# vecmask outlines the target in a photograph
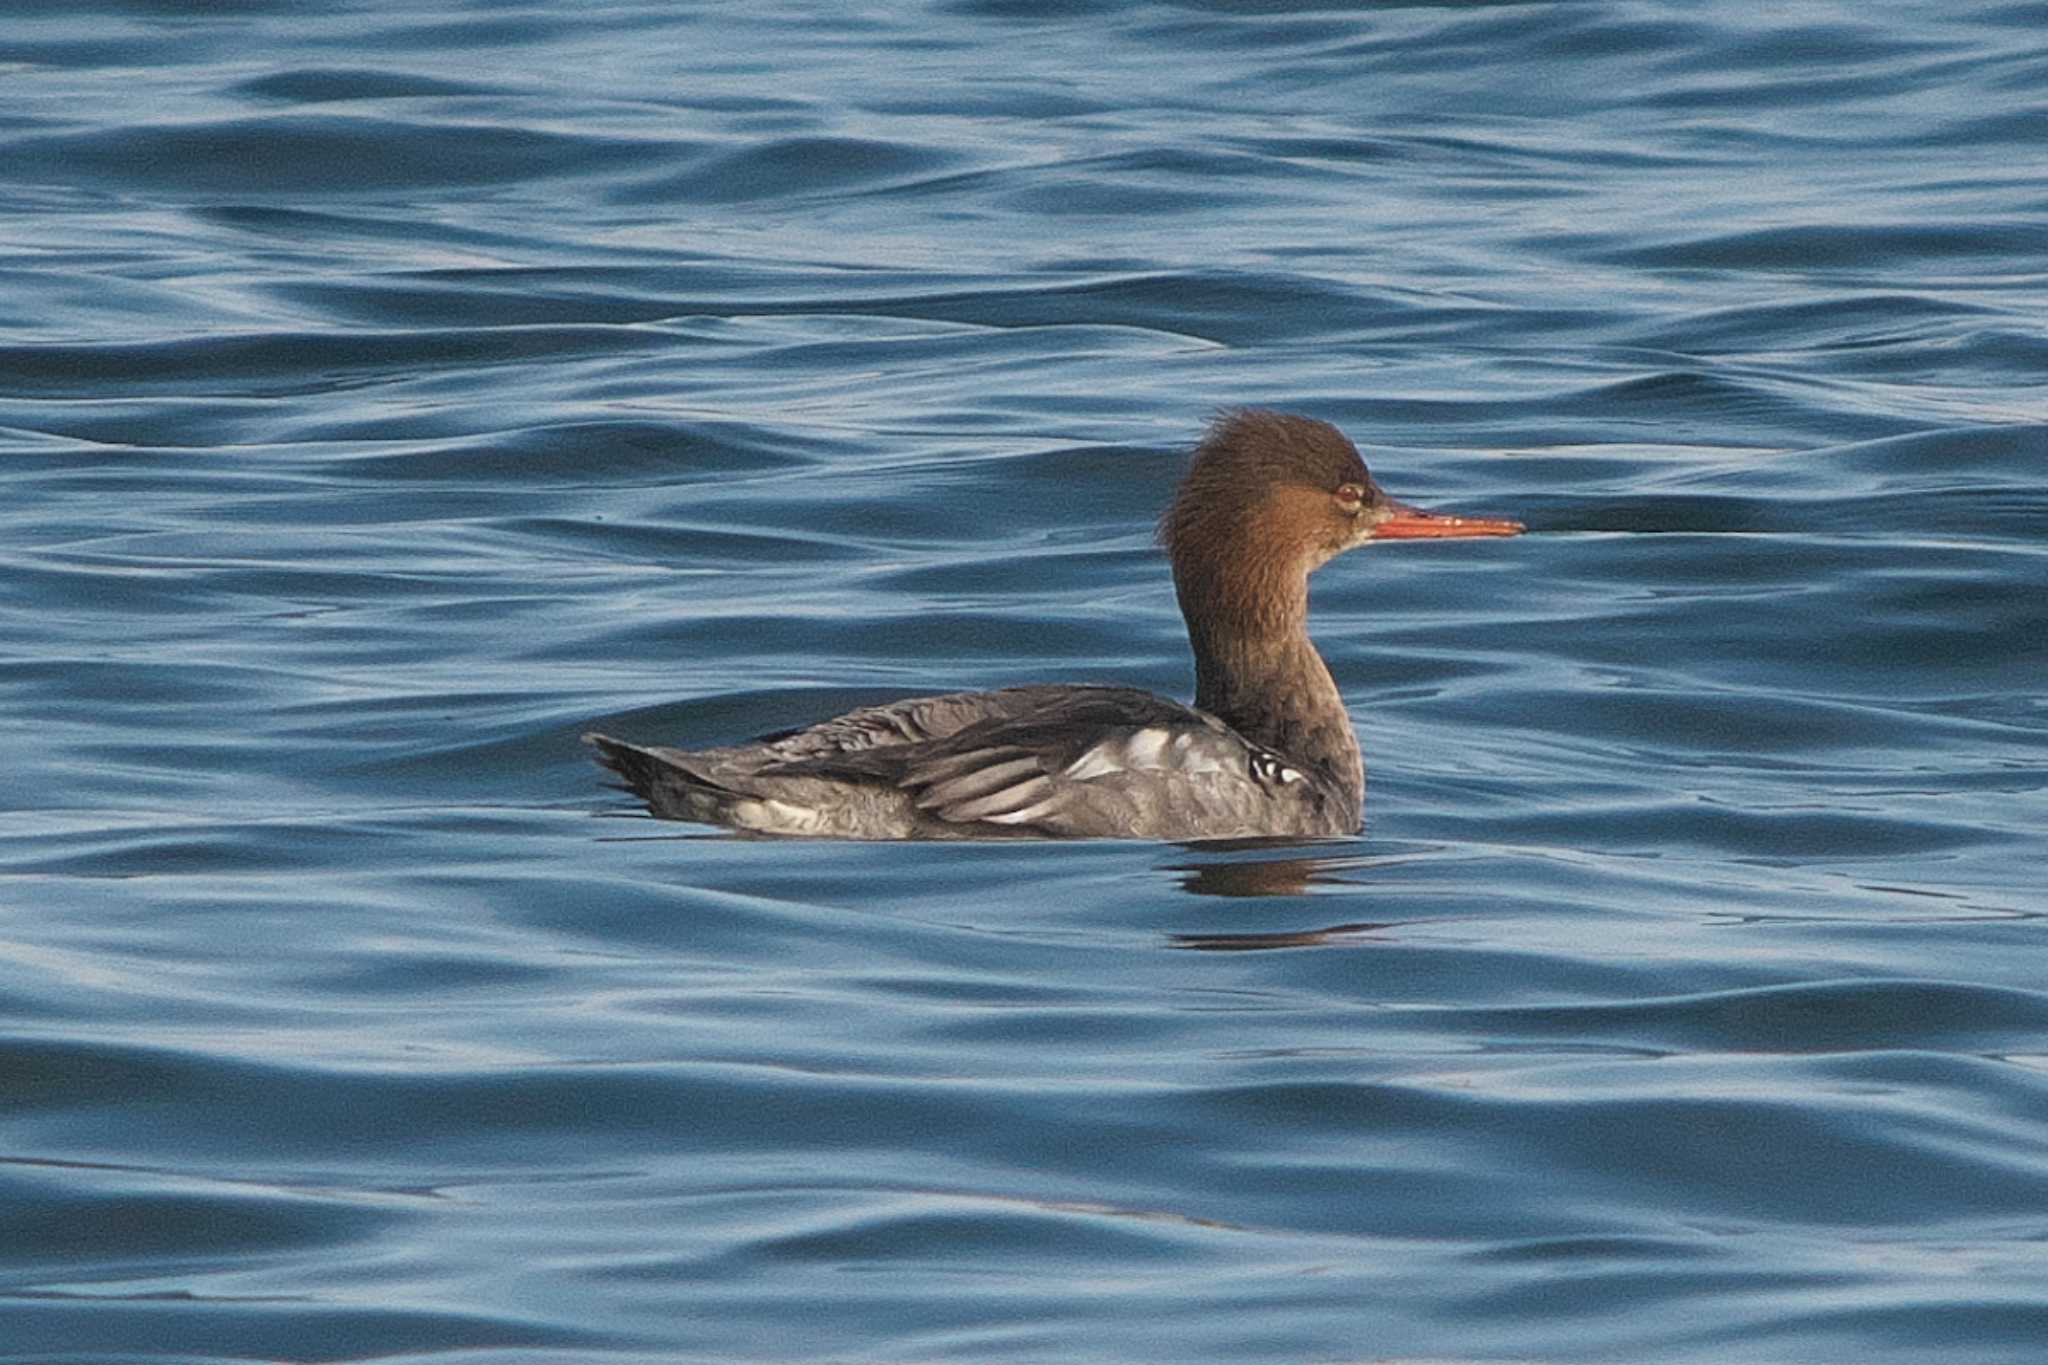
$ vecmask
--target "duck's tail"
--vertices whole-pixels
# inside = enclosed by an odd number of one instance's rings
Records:
[[[951,834],[951,830],[928,832],[908,793],[863,775],[826,775],[785,771],[763,772],[759,748],[690,751],[665,747],[646,747],[592,732],[582,737],[597,749],[599,761],[623,779],[625,785],[658,817],[709,824],[757,834],[866,839],[898,839]]]
[[[716,824],[730,824],[733,805],[744,797],[690,766],[686,752],[672,749],[643,747],[594,731],[581,737],[598,750],[598,761],[622,778],[625,786],[647,804],[651,812],[660,817]]]

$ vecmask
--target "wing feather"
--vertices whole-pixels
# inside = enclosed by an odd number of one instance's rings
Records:
[[[1041,773],[994,791],[977,799],[945,807],[936,812],[946,819],[958,822],[987,822],[1005,824],[1023,823],[1017,812],[1042,805],[1054,789],[1052,779]]]
[[[920,788],[917,800],[920,809],[935,810],[978,803],[1000,795],[1014,786],[1044,777],[1044,768],[1036,756],[1013,750],[989,749],[963,756],[977,761],[967,767],[943,766],[943,779],[935,781],[928,772],[913,768],[906,775],[908,784]]]

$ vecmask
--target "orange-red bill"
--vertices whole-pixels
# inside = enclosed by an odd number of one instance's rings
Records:
[[[1456,538],[1520,535],[1526,529],[1523,524],[1512,520],[1431,513],[1399,502],[1390,502],[1392,515],[1374,528],[1374,539],[1428,538]]]

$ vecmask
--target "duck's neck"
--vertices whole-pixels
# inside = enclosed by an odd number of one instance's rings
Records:
[[[1196,706],[1220,717],[1246,738],[1320,774],[1338,787],[1355,808],[1363,798],[1363,765],[1355,734],[1338,688],[1307,632],[1307,570],[1296,566],[1274,566],[1269,574],[1223,576],[1205,572],[1198,566],[1175,565],[1176,588],[1188,629],[1196,667]]]

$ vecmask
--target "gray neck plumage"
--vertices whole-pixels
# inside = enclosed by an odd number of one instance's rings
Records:
[[[1325,777],[1356,809],[1363,795],[1363,765],[1355,734],[1337,686],[1306,631],[1307,593],[1305,576],[1297,573],[1285,591],[1268,591],[1246,598],[1199,574],[1176,572],[1176,584],[1194,655],[1197,681],[1196,706],[1221,718],[1249,740]]]

